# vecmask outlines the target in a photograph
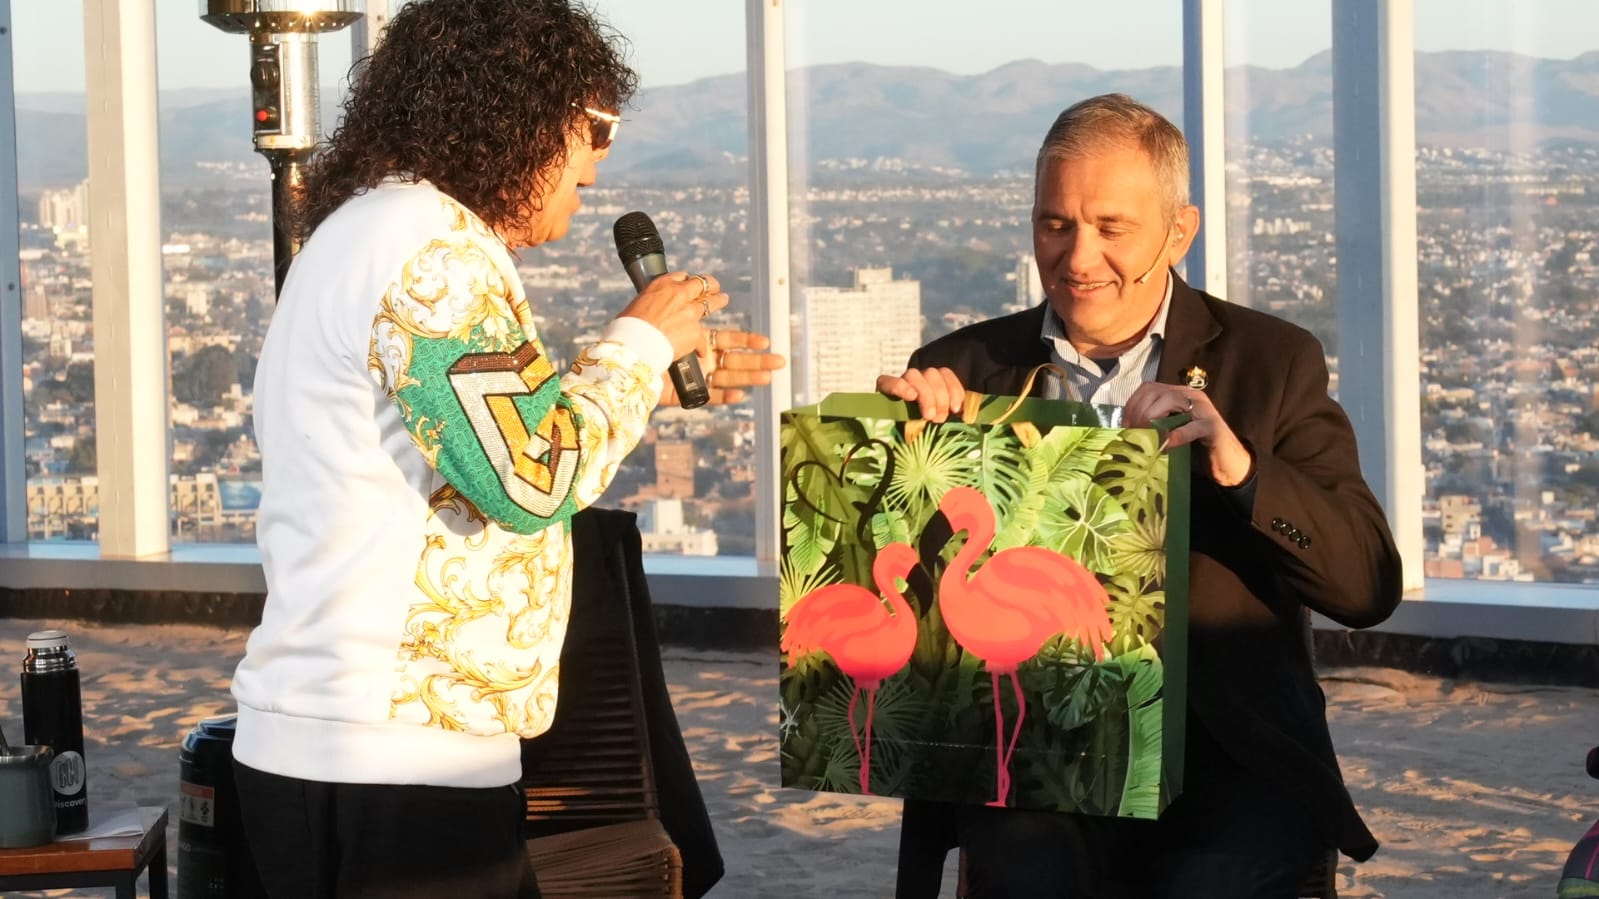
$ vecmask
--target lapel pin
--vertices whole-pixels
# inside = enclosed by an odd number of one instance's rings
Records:
[[[1187,386],[1194,389],[1203,389],[1207,386],[1208,380],[1207,372],[1202,368],[1196,365],[1186,370],[1184,374]]]

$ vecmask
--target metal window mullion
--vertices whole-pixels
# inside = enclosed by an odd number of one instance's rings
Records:
[[[25,469],[23,372],[21,338],[22,296],[20,262],[20,207],[18,177],[14,68],[14,35],[11,22],[10,0],[0,0],[0,543],[26,542],[26,474]]]
[[[1409,590],[1422,587],[1424,545],[1420,513],[1425,487],[1421,450],[1415,153],[1414,16],[1412,0],[1333,0],[1334,137],[1339,399],[1354,423],[1364,475],[1387,513],[1404,565],[1404,587]]]
[[[750,198],[749,224],[752,256],[752,330],[769,335],[773,351],[791,359],[788,172],[784,8],[781,0],[746,0],[748,119],[750,150]],[[755,392],[756,450],[756,558],[762,562],[775,562],[779,550],[780,412],[791,404],[793,394],[790,368],[774,371],[770,388]]]
[[[369,55],[374,50],[391,15],[391,8],[397,4],[399,0],[366,0],[364,14],[350,25],[351,53],[352,65]]]
[[[169,422],[167,349],[162,288],[158,113],[154,0],[84,0],[90,246],[93,299],[95,387],[95,430],[99,477],[99,530],[102,556],[139,558],[168,551],[168,466]]]
[[[1190,284],[1218,297],[1226,297],[1227,279],[1224,82],[1225,70],[1223,0],[1183,0],[1184,38],[1183,128],[1190,147],[1190,200],[1201,209],[1201,224],[1194,244],[1185,258],[1186,278]]]

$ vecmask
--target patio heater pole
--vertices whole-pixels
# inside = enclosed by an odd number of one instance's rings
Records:
[[[271,171],[275,295],[280,294],[288,267],[299,248],[288,219],[303,200],[304,167],[321,136],[316,46],[316,35],[343,28],[362,17],[361,0],[201,0],[201,19],[226,32],[249,34],[253,137],[255,149],[267,158]]]

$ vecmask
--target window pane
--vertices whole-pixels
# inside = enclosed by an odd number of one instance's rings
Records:
[[[918,5],[913,16],[896,5],[818,0],[789,8],[792,239],[795,402],[809,402],[836,391],[871,391],[878,373],[902,371],[910,350],[956,327],[1043,301],[1032,253],[1030,218],[1034,160],[1043,135],[1058,113],[1077,100],[1109,91],[1128,92],[1182,125],[1182,9],[1177,0],[1138,0],[1090,7],[1039,0],[994,0],[973,16],[970,5],[945,1]]]
[[[1286,4],[1257,0],[1234,0],[1226,6],[1226,208],[1203,210],[1208,216],[1226,215],[1228,238],[1228,300],[1273,313],[1310,330],[1322,343],[1332,375],[1332,393],[1337,394],[1337,325],[1332,114],[1331,6],[1327,0]]]
[[[598,11],[631,45],[630,63],[640,75],[641,89],[631,103],[609,156],[599,167],[597,184],[583,191],[583,203],[566,238],[521,253],[519,264],[544,343],[555,356],[568,362],[576,349],[592,341],[636,294],[618,259],[612,235],[614,221],[628,211],[643,211],[657,224],[670,268],[715,274],[732,299],[728,309],[709,320],[709,327],[749,328],[752,301],[749,214],[748,120],[744,73],[747,42],[741,0],[687,0],[666,4],[653,0],[605,0]],[[746,403],[730,407],[657,410],[643,442],[627,458],[600,504],[637,511],[646,553],[753,556],[755,510],[753,405]]]
[[[94,430],[94,350],[91,307],[84,83],[82,4],[12,3],[16,100],[22,304],[24,418],[27,521],[29,540],[96,539],[98,530],[98,484]]]
[[[163,263],[171,390],[170,522],[174,542],[254,542],[255,510],[260,494],[260,463],[251,420],[255,364],[275,302],[270,166],[252,145],[249,84],[250,42],[248,35],[225,32],[201,20],[194,0],[157,0],[158,73],[160,85]],[[348,30],[321,34],[315,41],[322,135],[334,128],[350,65],[350,36]]]
[[[1427,572],[1432,577],[1593,583],[1599,576],[1599,460],[1599,408],[1596,309],[1599,305],[1599,232],[1594,225],[1599,180],[1599,98],[1591,76],[1599,44],[1599,8],[1579,0],[1509,3],[1492,0],[1416,0],[1418,245]]]

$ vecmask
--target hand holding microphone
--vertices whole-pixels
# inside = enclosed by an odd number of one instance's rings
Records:
[[[686,273],[668,278],[663,244],[654,223],[643,212],[630,212],[618,219],[612,229],[618,255],[639,295],[621,314],[643,319],[658,328],[671,342],[678,357],[667,370],[682,408],[696,408],[710,401],[710,392],[696,354],[704,339],[701,321],[715,310],[725,307],[729,299],[713,277]]]

